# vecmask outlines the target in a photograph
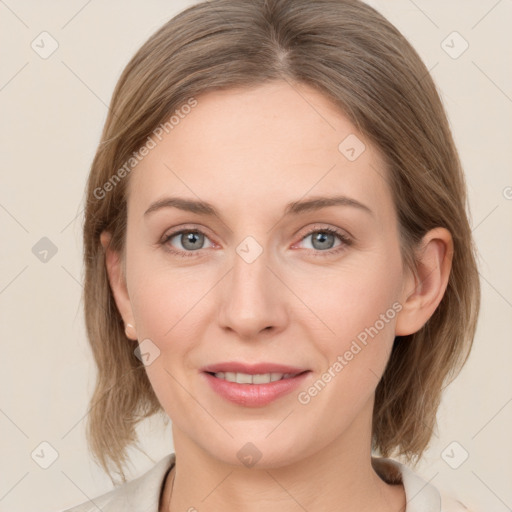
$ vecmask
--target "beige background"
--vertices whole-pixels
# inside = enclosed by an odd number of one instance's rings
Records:
[[[111,483],[90,459],[85,442],[84,427],[95,371],[84,333],[81,298],[82,286],[81,233],[84,184],[117,77],[133,53],[154,31],[191,1],[26,1],[0,0],[0,33],[1,181],[0,194],[1,248],[0,299],[2,357],[0,361],[0,512],[55,512],[111,489]],[[476,510],[502,512],[512,509],[512,374],[510,370],[512,351],[512,275],[511,271],[512,195],[511,151],[512,135],[512,68],[509,61],[512,44],[512,1],[374,0],[370,3],[396,24],[418,50],[436,80],[447,109],[466,172],[472,212],[472,224],[480,255],[483,304],[474,350],[460,377],[447,389],[439,413],[439,431],[418,471],[439,488],[446,490]],[[134,450],[131,478],[143,473],[172,449],[170,431],[154,420],[141,425],[142,445],[152,459]],[[42,237],[50,239],[58,251],[43,263],[31,250]],[[51,50],[50,36],[37,36],[46,30],[58,44],[57,50],[45,60],[30,46],[34,39],[39,52]],[[50,463],[53,449],[58,457],[46,470],[37,463]],[[470,456],[456,469],[451,468],[461,462],[466,452]],[[466,42],[470,47],[456,59]],[[40,37],[46,37],[43,50]]]

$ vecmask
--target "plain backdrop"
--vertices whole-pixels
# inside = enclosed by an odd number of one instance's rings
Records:
[[[0,391],[0,510],[11,512],[56,512],[112,489],[110,479],[92,462],[85,442],[84,427],[96,372],[85,336],[81,299],[82,285],[81,229],[84,185],[116,81],[131,56],[150,35],[191,1],[26,1],[0,0],[0,68],[1,170],[0,203],[1,245],[0,302],[1,326]],[[374,0],[370,2],[400,29],[421,55],[439,87],[466,172],[473,231],[478,246],[483,298],[477,335],[471,357],[456,381],[446,390],[438,415],[439,428],[417,472],[437,487],[445,490],[476,511],[506,512],[512,509],[512,371],[512,270],[512,175],[511,170],[512,120],[512,2],[508,0],[414,0]],[[157,416],[139,426],[144,453],[131,449],[133,463],[129,479],[142,474],[173,449],[170,426],[163,427]]]

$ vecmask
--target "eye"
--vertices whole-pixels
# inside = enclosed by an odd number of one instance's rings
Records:
[[[197,229],[184,229],[170,233],[165,236],[161,243],[167,246],[169,251],[179,256],[194,256],[194,252],[204,248],[204,244],[205,240],[209,240],[204,232]],[[176,248],[176,247],[172,242],[174,238],[181,247]],[[214,246],[212,244],[208,247]]]
[[[193,229],[183,229],[175,231],[165,235],[160,243],[170,252],[181,257],[186,257],[197,256],[200,250],[213,246],[206,234],[200,229],[195,228]],[[342,231],[331,227],[316,227],[304,235],[301,239],[301,243],[311,237],[311,246],[312,254],[316,256],[325,256],[335,254],[345,249],[352,244],[352,240]],[[210,245],[204,246],[205,241],[208,241]],[[340,243],[336,246],[335,244],[337,238]]]
[[[328,227],[317,228],[309,231],[301,240],[301,242],[306,240],[311,237],[310,247],[313,251],[314,255],[325,255],[320,253],[336,254],[352,244],[352,240],[340,230]],[[335,247],[336,237],[341,242]]]

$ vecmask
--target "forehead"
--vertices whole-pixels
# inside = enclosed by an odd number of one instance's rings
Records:
[[[148,207],[149,203],[169,194],[204,200],[216,204],[224,211],[238,215],[245,210],[249,213],[263,210],[281,209],[284,204],[309,196],[343,194],[380,210],[382,215],[394,207],[386,180],[386,170],[379,154],[333,103],[320,93],[306,86],[289,85],[284,80],[249,89],[233,89],[209,92],[196,97],[197,105],[179,118],[179,122],[159,139],[154,138],[156,145],[132,172],[129,189],[129,208],[141,209]]]

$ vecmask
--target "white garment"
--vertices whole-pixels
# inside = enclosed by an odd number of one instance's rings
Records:
[[[164,485],[167,474],[175,464],[175,454],[171,453],[161,460],[152,468],[141,476],[118,487],[98,497],[67,510],[63,512],[114,512],[158,512],[160,495]],[[468,510],[464,505],[450,497],[440,494],[438,490],[405,465],[388,458],[373,458],[375,469],[384,481],[390,482],[397,474],[404,486],[406,498],[406,512],[463,512]]]

